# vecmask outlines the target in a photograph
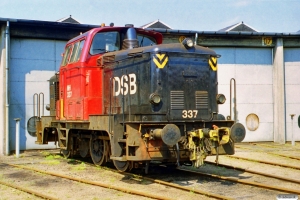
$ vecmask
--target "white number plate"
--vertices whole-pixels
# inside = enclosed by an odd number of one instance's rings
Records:
[[[183,110],[182,113],[182,118],[196,118],[198,113],[198,110]]]

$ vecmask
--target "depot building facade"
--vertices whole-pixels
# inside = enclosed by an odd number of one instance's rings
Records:
[[[184,37],[191,37],[199,45],[214,49],[221,56],[218,60],[218,79],[219,93],[223,93],[227,99],[226,103],[219,106],[219,111],[224,117],[233,119],[243,124],[246,128],[246,136],[243,142],[273,141],[279,143],[295,140],[300,142],[300,129],[298,124],[300,112],[300,32],[288,33],[272,33],[260,32],[242,22],[217,31],[199,31],[175,30],[158,20],[142,26],[143,28],[160,32],[164,35],[164,43],[180,42]],[[49,114],[45,107],[49,102],[49,85],[48,80],[58,71],[66,42],[70,39],[97,26],[96,25],[80,24],[71,17],[56,22],[14,19],[0,18],[0,76],[4,78],[0,82],[0,144],[0,155],[8,154],[16,148],[15,144],[16,120],[20,126],[20,150],[31,149],[56,148],[56,144],[52,143],[44,146],[35,144],[36,138],[34,131],[34,118]]]

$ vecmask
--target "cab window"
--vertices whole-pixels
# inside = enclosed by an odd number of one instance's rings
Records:
[[[155,39],[148,36],[142,35],[138,35],[137,38],[138,36],[139,47],[149,46],[156,45],[156,43]]]
[[[74,45],[71,45],[67,46],[63,56],[62,64],[60,65],[65,66],[68,62],[69,58],[71,51],[71,50],[73,46]]]
[[[120,36],[119,32],[99,32],[101,33],[97,33],[94,37],[90,48],[90,54],[93,55],[99,54],[102,53],[114,51],[118,51],[120,48]]]
[[[81,56],[82,49],[84,45],[85,40],[81,40],[81,41],[76,42],[74,45],[71,56],[70,61],[70,63],[75,62],[77,62],[80,58],[80,54]]]

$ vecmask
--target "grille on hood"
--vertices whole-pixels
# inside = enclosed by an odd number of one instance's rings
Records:
[[[195,93],[195,97],[196,109],[208,109],[208,92],[206,91],[196,91]]]
[[[171,91],[170,95],[171,103],[171,109],[175,109],[173,110],[180,109],[184,109],[184,91]]]
[[[103,56],[103,63],[108,63],[116,61],[115,60],[115,55],[110,55],[112,56]]]

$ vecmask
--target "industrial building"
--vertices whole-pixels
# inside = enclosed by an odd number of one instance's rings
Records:
[[[164,43],[178,42],[185,37],[192,37],[197,44],[214,49],[221,56],[218,60],[219,93],[223,93],[227,98],[227,102],[220,106],[220,113],[226,117],[230,117],[245,125],[247,133],[244,142],[265,141],[273,141],[279,143],[284,143],[293,139],[300,141],[300,131],[298,123],[300,112],[300,32],[290,33],[272,33],[260,32],[242,22],[216,31],[201,31],[175,30],[158,20],[141,27],[160,32],[164,35]],[[49,102],[49,84],[47,80],[58,71],[65,45],[68,40],[97,26],[96,25],[80,24],[70,17],[54,22],[16,19],[0,18],[0,47],[1,51],[0,58],[0,73],[3,78],[0,84],[0,138],[0,155],[5,154],[15,149],[16,118],[20,118],[20,150],[28,149],[55,148],[56,144],[50,144],[43,146],[35,144],[36,138],[31,129],[31,118],[49,114],[45,107]]]

